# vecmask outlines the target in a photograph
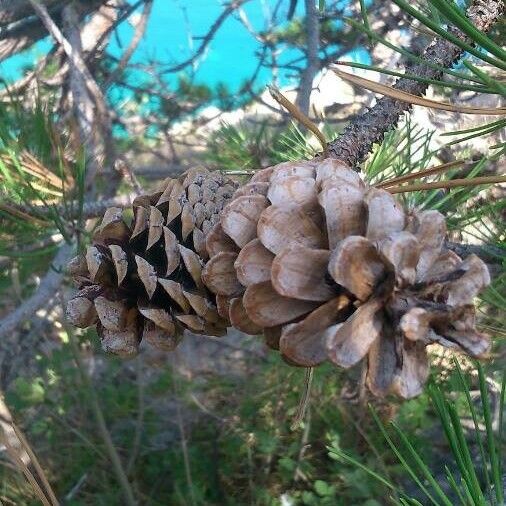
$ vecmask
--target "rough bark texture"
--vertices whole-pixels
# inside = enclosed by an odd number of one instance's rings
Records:
[[[343,161],[354,168],[365,159],[371,150],[373,144],[381,142],[386,132],[395,127],[402,114],[411,108],[410,104],[387,97],[383,97],[369,110],[354,118],[339,137],[329,144],[329,156]],[[468,17],[480,32],[487,32],[500,17],[504,10],[504,4],[502,0],[476,0],[468,10]],[[424,51],[422,57],[428,62],[447,68],[452,67],[462,55],[463,51],[458,47],[444,39],[435,38]],[[392,87],[421,97],[428,88],[427,84],[406,78],[400,78]],[[416,63],[406,67],[406,73],[429,79],[441,79],[443,73],[425,64]],[[451,30],[453,34],[463,41],[470,43],[469,38],[456,30]]]

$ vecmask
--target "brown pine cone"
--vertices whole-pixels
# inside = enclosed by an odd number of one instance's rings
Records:
[[[368,358],[368,387],[376,396],[393,392],[407,399],[419,394],[428,376],[427,344],[434,343],[461,350],[475,357],[485,356],[490,346],[490,339],[476,331],[473,298],[491,281],[485,263],[473,255],[462,261],[456,254],[443,249],[446,227],[444,217],[437,211],[406,212],[389,192],[366,185],[358,174],[339,161],[328,159],[321,161],[287,162],[257,172],[248,184],[238,189],[207,237],[206,243],[210,259],[203,271],[204,284],[217,295],[218,312],[238,329],[250,334],[265,333],[268,345],[278,348],[288,363],[306,367],[315,366],[328,359],[339,366],[348,368]]]
[[[224,335],[228,323],[217,313],[214,294],[210,293],[202,283],[201,271],[207,256],[205,237],[214,224],[219,221],[219,214],[234,192],[237,185],[219,173],[197,168],[189,171],[176,179],[166,179],[154,193],[140,196],[133,202],[133,221],[128,225],[120,208],[109,208],[84,255],[74,258],[68,269],[79,287],[79,292],[68,302],[66,314],[69,321],[75,326],[84,328],[95,324],[105,350],[124,356],[136,354],[141,338],[160,349],[173,350],[178,343],[185,328],[197,333],[209,335]]]

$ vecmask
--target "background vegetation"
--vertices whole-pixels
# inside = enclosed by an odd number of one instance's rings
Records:
[[[111,505],[135,502],[148,505],[256,504],[261,505],[500,505],[504,503],[504,442],[506,265],[504,186],[478,183],[447,189],[448,180],[504,175],[504,126],[503,116],[465,115],[462,107],[498,107],[505,95],[504,19],[484,38],[462,20],[462,11],[454,3],[441,0],[425,2],[277,2],[266,18],[264,31],[251,27],[241,1],[227,3],[188,61],[137,61],[130,58],[148,26],[152,2],[61,2],[54,0],[39,3],[21,0],[0,9],[0,59],[6,59],[51,33],[53,47],[0,92],[0,385],[5,397],[0,412],[0,502],[7,505],[40,504],[42,495],[51,498],[35,465],[32,450],[61,505]],[[309,158],[321,149],[313,137],[270,100],[254,74],[238,90],[198,82],[192,65],[211,48],[214,35],[228,16],[236,17],[259,43],[258,68],[268,69],[275,84],[280,71],[292,72],[293,100],[332,140],[354,116],[371,106],[372,94],[354,84],[352,104],[343,104],[309,107],[314,77],[354,49],[366,49],[371,59],[368,77],[390,83],[399,65],[414,61],[434,32],[444,36],[448,23],[467,32],[476,47],[443,76],[442,84],[431,83],[429,113],[406,115],[362,166],[363,176],[374,183],[449,163],[448,168],[425,179],[441,187],[400,193],[406,205],[438,209],[448,217],[451,241],[468,251],[478,251],[490,267],[494,282],[479,300],[480,328],[495,338],[491,359],[480,365],[434,348],[431,385],[422,397],[400,404],[395,399],[371,400],[361,386],[360,371],[343,372],[327,365],[314,372],[307,409],[297,419],[307,379],[303,370],[290,368],[276,355],[266,352],[261,339],[232,333],[222,340],[189,336],[173,355],[146,350],[129,362],[104,354],[94,331],[73,332],[61,317],[64,302],[72,290],[62,268],[70,256],[87,243],[106,202],[127,206],[140,187],[150,188],[160,179],[198,163],[245,178],[254,169],[287,160]],[[133,12],[140,13],[131,39],[119,55],[110,50],[110,38]],[[278,62],[276,55],[287,46],[301,53],[292,61]],[[455,113],[438,110],[441,101],[456,104]],[[86,46],[85,28],[93,31],[93,46]],[[70,53],[58,39],[58,33],[72,43]],[[207,105],[217,108],[216,115],[201,114]],[[244,113],[239,120],[229,115],[240,108]]]

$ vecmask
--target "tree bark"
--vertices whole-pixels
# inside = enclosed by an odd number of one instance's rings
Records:
[[[39,286],[33,295],[27,299],[4,319],[0,321],[0,339],[10,334],[24,321],[29,321],[40,307],[47,303],[52,299],[59,288],[64,276],[64,269],[71,257],[74,250],[74,245],[68,244],[64,244],[57,253],[50,268],[41,280]]]
[[[47,31],[42,23],[34,14],[32,5],[30,0],[6,0],[7,7],[0,8],[0,26],[2,33],[0,40],[0,62],[15,54],[28,48],[47,35]],[[62,0],[47,0],[43,3],[50,15],[57,25],[61,24],[63,7],[69,2]],[[79,21],[81,21],[108,0],[77,0],[79,16]]]
[[[314,0],[305,0],[305,10],[306,14],[305,19],[306,45],[306,66],[302,73],[300,81],[299,89],[296,100],[296,104],[299,110],[307,116],[309,115],[310,101],[314,78],[319,69],[318,53],[319,45],[319,14]]]
[[[0,2],[0,27],[8,26],[9,24],[21,21],[26,18],[33,15],[33,8],[28,0],[4,0]],[[47,9],[51,11],[56,7],[60,8],[64,4],[64,0],[45,0],[44,3]]]
[[[105,155],[105,150],[102,138],[100,124],[98,120],[96,106],[82,71],[76,63],[75,59],[69,58],[69,83],[72,96],[72,104],[77,122],[80,140],[85,148],[87,167],[86,175],[88,186],[96,174],[100,172]],[[63,18],[65,35],[75,55],[83,54],[77,15],[71,2],[63,9]]]
[[[357,166],[365,159],[372,149],[373,144],[382,142],[386,132],[394,128],[402,114],[412,107],[409,103],[396,100],[389,97],[380,98],[375,106],[360,115],[356,115],[340,136],[329,144],[329,156],[343,161],[356,170],[360,170]],[[468,17],[480,32],[487,33],[493,24],[499,20],[504,10],[503,0],[475,0],[468,10]],[[463,53],[462,49],[446,40],[436,37],[426,48],[422,56],[425,61],[447,68],[452,67],[459,59]],[[421,97],[425,93],[429,85],[422,82],[412,80],[408,78],[399,78],[392,87]],[[424,63],[417,63],[406,66],[406,73],[429,79],[441,80],[443,73]],[[455,29],[449,29],[453,34],[463,41],[470,43],[470,39]]]

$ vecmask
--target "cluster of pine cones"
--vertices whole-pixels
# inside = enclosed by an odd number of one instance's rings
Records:
[[[78,328],[96,324],[104,349],[123,355],[135,354],[142,339],[169,351],[177,345],[185,328],[197,333],[220,336],[230,325],[248,334],[264,334],[269,347],[279,350],[286,363],[311,368],[327,360],[345,369],[367,360],[367,385],[374,395],[396,394],[406,399],[420,394],[429,372],[426,345],[433,343],[460,350],[474,357],[485,357],[490,347],[490,339],[476,330],[473,298],[491,281],[485,264],[474,254],[463,260],[443,247],[447,229],[444,217],[436,211],[407,212],[387,191],[366,185],[358,174],[338,160],[288,162],[257,171],[249,182],[241,187],[218,173],[195,168],[177,179],[165,180],[158,192],[140,197],[133,203],[133,224],[128,225],[119,209],[108,210],[86,254],[73,260],[69,269],[81,290],[68,302],[67,317]]]

